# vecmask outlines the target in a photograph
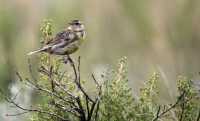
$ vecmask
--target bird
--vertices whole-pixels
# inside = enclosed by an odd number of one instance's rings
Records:
[[[48,42],[42,47],[39,49],[28,53],[27,55],[32,55],[38,53],[45,52],[54,55],[69,55],[77,51],[84,40],[86,35],[85,28],[84,24],[79,20],[73,20],[67,24],[70,24],[63,30],[59,32]]]

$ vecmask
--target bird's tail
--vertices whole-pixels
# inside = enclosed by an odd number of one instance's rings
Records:
[[[44,47],[38,50],[33,51],[28,53],[27,55],[32,55],[46,50],[51,47],[49,46],[45,46],[47,47]]]
[[[31,55],[44,51],[43,49],[38,49],[40,50],[36,50],[28,53],[27,55]]]

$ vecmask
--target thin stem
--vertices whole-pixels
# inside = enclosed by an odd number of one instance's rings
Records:
[[[196,121],[200,121],[200,108],[198,114]]]
[[[80,79],[80,75],[77,75],[77,73],[75,65],[73,61],[69,55],[68,54],[68,58],[71,65],[74,71],[75,77],[75,81],[74,79],[76,86],[77,84],[78,89],[81,90],[81,91],[84,95],[85,96],[92,102],[94,103],[94,102],[85,91],[81,85]],[[80,58],[79,56],[78,65],[79,65],[78,68],[78,74],[80,74]]]
[[[54,113],[47,111],[36,109],[31,109],[25,108],[18,104],[14,101],[13,100],[8,98],[8,96],[4,95],[2,92],[1,90],[1,92],[3,95],[6,101],[12,104],[18,108],[26,112],[36,112],[49,115],[60,119],[63,121],[71,121],[67,119],[66,119],[63,117]],[[22,112],[21,114],[23,114]]]
[[[184,97],[185,93],[184,91],[179,97],[176,102],[167,109],[155,117],[152,121],[156,121],[157,120],[164,115],[177,106],[183,97]]]

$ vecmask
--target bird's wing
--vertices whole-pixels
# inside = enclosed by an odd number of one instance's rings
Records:
[[[45,50],[49,49],[52,49],[53,50],[60,47],[60,48],[64,47],[70,43],[73,42],[73,41],[75,37],[74,33],[70,31],[62,31],[58,33],[57,33],[55,37],[54,37],[52,41],[51,41],[42,48],[48,48]]]
[[[74,33],[73,33],[70,31],[62,31],[58,33],[57,33],[55,37],[44,46],[40,49],[29,53],[27,54],[30,55],[40,52],[44,51],[48,51],[49,49],[53,50],[57,48],[61,47],[61,48],[67,45],[73,41],[75,37]]]
[[[58,33],[57,33],[53,40],[51,41],[49,41],[51,42],[46,45],[53,45],[51,46],[56,45],[63,42],[64,41],[68,43],[69,42],[70,44],[71,40],[73,40],[75,36],[74,35],[72,32],[68,31],[62,31]]]
[[[62,48],[74,41],[75,36],[73,32],[69,31],[62,31],[58,33],[57,33],[54,38],[45,45],[39,50],[37,50],[33,53],[44,51],[53,50],[60,47],[61,48]]]

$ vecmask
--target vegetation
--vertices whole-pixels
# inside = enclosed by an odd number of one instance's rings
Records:
[[[95,85],[95,91],[92,93],[86,90],[85,81],[81,79],[80,60],[80,56],[76,62],[70,57],[68,57],[68,63],[63,63],[60,58],[46,54],[41,54],[40,56],[38,70],[38,78],[33,75],[34,70],[29,58],[29,71],[31,75],[31,78],[24,78],[17,72],[17,76],[22,83],[30,87],[32,87],[41,98],[39,103],[29,107],[24,107],[15,102],[15,97],[10,97],[1,90],[1,93],[5,100],[21,110],[22,112],[15,114],[9,114],[6,116],[18,116],[27,113],[31,113],[29,120],[32,121],[200,121],[200,104],[198,95],[192,85],[192,81],[191,81],[185,77],[179,77],[177,83],[178,95],[175,102],[171,104],[163,105],[158,103],[155,98],[158,97],[159,93],[158,83],[160,80],[160,76],[158,73],[154,73],[145,83],[144,87],[141,88],[139,98],[134,98],[132,89],[129,87],[127,73],[127,58],[125,57],[121,58],[116,69],[110,68],[104,77],[104,81],[101,83],[92,73],[91,76]],[[41,29],[43,37],[47,42],[52,33],[51,21],[46,20]]]

